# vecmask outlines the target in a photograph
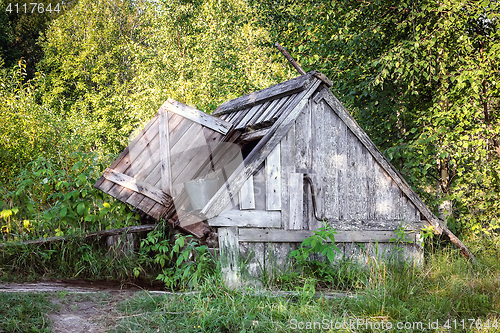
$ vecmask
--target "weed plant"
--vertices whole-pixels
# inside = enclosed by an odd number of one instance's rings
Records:
[[[301,322],[339,323],[362,322],[366,324],[353,329],[331,329],[332,326],[311,331],[338,332],[366,332],[383,331],[374,329],[373,323],[391,322],[394,327],[386,332],[498,332],[500,328],[500,296],[498,292],[500,277],[500,265],[493,249],[490,256],[478,257],[478,263],[474,265],[462,257],[456,249],[447,247],[427,256],[425,264],[421,267],[405,264],[374,263],[368,267],[364,288],[358,292],[356,297],[326,300],[314,297],[314,289],[306,288],[297,296],[282,296],[256,294],[251,290],[229,290],[217,279],[207,281],[197,294],[185,294],[154,296],[147,294],[140,294],[121,305],[121,309],[127,317],[120,321],[114,332],[300,332],[295,324]],[[397,329],[397,322],[412,324],[411,329]],[[439,323],[439,329],[428,328],[429,323]],[[418,326],[418,322],[422,322],[422,330]]]
[[[39,333],[48,333],[52,332],[50,325],[50,321],[47,314],[53,311],[56,306],[50,302],[50,297],[46,294],[7,293],[0,293],[0,304],[3,304],[0,308],[0,332]]]

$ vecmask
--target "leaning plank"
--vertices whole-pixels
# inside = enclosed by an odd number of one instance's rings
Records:
[[[169,131],[167,112],[161,106],[159,113],[159,130],[160,152],[160,159],[161,187],[162,191],[170,195],[171,194],[172,184],[170,156]]]
[[[150,231],[155,229],[156,224],[150,224],[146,225],[134,226],[116,229],[103,230],[82,235],[79,237],[85,238],[106,236],[110,236],[117,235],[125,233],[137,233]],[[44,238],[22,242],[12,242],[4,243],[0,244],[0,248],[8,246],[33,245],[39,245],[51,242],[62,241],[77,237],[79,236],[61,236],[59,237],[52,237]]]
[[[141,182],[137,181],[133,178],[124,174],[118,172],[112,169],[107,168],[102,175],[109,180],[124,187],[134,191],[142,194],[148,197],[161,204],[166,203],[167,199],[165,195],[161,190],[157,189],[146,183]]]
[[[291,105],[275,123],[270,131],[263,137],[252,151],[246,158],[243,164],[238,167],[228,180],[232,188],[239,190],[248,177],[256,172],[257,169],[274,148],[286,134],[305,105],[308,101],[308,99],[314,92],[319,85],[321,81],[314,79],[309,88],[297,96],[295,101]],[[203,208],[202,213],[209,218],[213,217],[220,213],[230,200],[230,195],[224,187],[215,194],[207,205]]]
[[[207,127],[224,135],[232,128],[232,124],[203,112],[194,108],[184,104],[176,101],[172,99],[168,99],[168,101],[161,106],[171,112],[175,113],[184,117],[203,126]]]
[[[270,228],[279,228],[281,225],[281,216],[280,212],[274,211],[248,210],[244,211],[236,210],[229,210],[207,221],[210,226],[222,227],[223,226],[251,227]]]
[[[239,242],[270,242],[274,243],[287,242],[295,242],[300,243],[305,239],[313,235],[313,231],[307,230],[282,230],[278,229],[242,228],[239,231]],[[341,243],[358,242],[390,242],[398,238],[394,231],[342,231],[335,235],[335,242]],[[415,239],[415,232],[410,232],[406,234],[406,239],[413,242]]]
[[[306,74],[293,79],[270,87],[235,99],[225,102],[216,109],[213,114],[218,116],[223,114],[240,110],[250,106],[266,102],[272,99],[278,98],[302,91],[308,88],[310,82],[311,74]]]

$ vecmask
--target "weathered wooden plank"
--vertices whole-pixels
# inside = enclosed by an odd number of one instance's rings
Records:
[[[315,173],[314,175],[310,175],[314,183],[316,191],[316,203],[318,216],[322,218],[325,217],[324,203],[325,197],[325,185],[327,182],[325,171],[325,166],[330,155],[325,155],[324,152],[327,151],[324,145],[329,144],[328,139],[332,128],[327,124],[325,115],[324,104],[323,102],[321,103],[312,103],[311,116],[311,125],[313,129],[312,142],[310,147],[312,154],[312,169]],[[319,221],[312,218],[309,224],[309,229],[312,230],[317,229]]]
[[[228,288],[234,288],[238,287],[240,283],[239,270],[239,256],[240,258],[238,231],[238,227],[222,227],[218,229],[218,235],[220,254],[221,269],[224,282]]]
[[[364,145],[370,153],[384,170],[388,173],[398,186],[419,210],[426,219],[436,230],[439,234],[443,232],[443,227],[439,220],[421,200],[395,168],[390,164],[363,130],[359,126],[348,112],[331,92],[325,90],[323,93],[323,98]]]
[[[267,112],[265,117],[264,118],[260,120],[260,122],[265,123],[267,123],[271,121],[275,115],[280,114],[284,109],[285,111],[287,106],[296,96],[296,94],[291,94],[293,95],[286,96],[278,99],[278,103],[268,112]]]
[[[171,165],[170,156],[170,142],[169,138],[168,117],[166,111],[161,107],[159,113],[159,123],[160,159],[161,187],[162,191],[170,195],[172,187]]]
[[[267,111],[272,101],[268,101],[264,103],[262,103],[260,108],[256,111],[254,113],[247,123],[247,127],[252,128],[256,123],[257,119],[261,117],[261,115]]]
[[[225,113],[232,112],[251,106],[265,102],[269,100],[281,97],[302,91],[308,88],[311,83],[311,75],[307,74],[278,84],[262,90],[226,102],[221,105],[214,111],[213,115],[220,115]]]
[[[290,198],[289,179],[289,175],[295,171],[294,157],[295,155],[295,123],[290,128],[288,132],[283,138],[280,143],[281,163],[281,188],[282,192],[281,199],[281,211],[282,215],[281,220],[281,227],[285,229],[289,229],[290,219]]]
[[[272,100],[268,106],[261,112],[257,119],[255,119],[254,123],[258,124],[264,121],[269,113],[274,111],[276,106],[281,102],[281,99],[277,98],[273,100]]]
[[[281,163],[280,144],[275,146],[275,147],[267,157],[265,162],[266,182],[266,210],[281,210]]]
[[[309,96],[315,91],[321,81],[315,80],[307,90],[297,96],[295,101],[274,124],[272,129],[266,136],[262,138],[251,153],[247,157],[244,162],[233,174],[228,181],[232,184],[234,188],[238,191],[249,176],[254,173],[267,156],[281,140],[293,124],[297,116],[308,101]],[[230,194],[224,189],[220,189],[202,211],[208,219],[215,216],[225,207],[230,199]]]
[[[253,175],[247,179],[247,180],[242,187],[239,193],[239,198],[240,208],[241,210],[250,209],[255,209],[255,203],[254,186]]]
[[[240,130],[245,128],[247,123],[251,119],[255,112],[259,110],[262,106],[262,104],[258,104],[249,109],[245,109],[247,110],[245,116],[236,124],[235,125],[235,129]]]
[[[295,162],[296,168],[307,169],[312,169],[312,151],[311,146],[312,138],[311,109],[311,103],[309,102],[298,117],[295,123]]]
[[[307,230],[289,230],[273,229],[251,228],[239,228],[239,242],[269,242],[273,243],[292,242],[301,243],[304,239],[313,235],[313,231]],[[386,243],[398,237],[394,231],[339,231],[334,237],[336,243],[365,242],[373,242]],[[407,239],[413,241],[414,237],[414,233],[409,233]]]
[[[107,179],[115,183],[127,188],[131,190],[142,194],[154,200],[159,203],[164,203],[167,199],[162,191],[158,189],[153,187],[149,184],[136,181],[135,179],[131,177],[108,168],[104,171],[103,176]]]
[[[232,128],[232,124],[223,120],[219,118],[214,117],[197,109],[171,99],[167,99],[169,100],[163,104],[163,107],[168,110],[203,126],[207,127],[224,135]]]
[[[368,216],[368,208],[367,165],[367,159],[369,154],[362,144],[349,129],[346,130],[347,138],[347,185],[349,208],[349,218],[354,219],[366,219]]]
[[[288,229],[293,230],[300,230],[304,228],[303,222],[303,174],[293,172],[288,175],[289,182],[288,186],[289,196],[289,206],[289,222]]]
[[[281,224],[280,220],[281,216],[279,212],[273,211],[251,210],[239,211],[241,210],[228,210],[213,218],[208,220],[207,223],[211,226],[219,227],[224,226],[252,227],[269,228],[279,228]]]
[[[268,132],[270,128],[268,127],[257,130],[253,130],[249,132],[246,132],[242,134],[240,140],[243,141],[247,141],[247,142],[256,140],[260,139],[265,136]]]
[[[261,282],[263,270],[265,269],[265,243],[254,243],[239,242],[239,251],[241,259],[243,263],[240,269],[242,281],[245,281],[245,286],[249,286],[258,287],[262,286],[262,282]]]

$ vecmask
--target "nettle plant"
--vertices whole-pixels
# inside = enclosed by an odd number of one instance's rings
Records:
[[[18,176],[15,189],[7,192],[3,195],[4,203],[0,213],[3,235],[6,240],[68,235],[75,235],[91,231],[124,227],[135,223],[139,216],[124,204],[94,188],[93,185],[104,169],[103,163],[99,161],[96,154],[80,152],[76,152],[68,156],[55,160],[44,157],[40,157],[26,165]]]
[[[192,288],[198,286],[204,281],[216,273],[216,264],[214,258],[206,245],[200,245],[191,235],[175,234],[175,240],[172,244],[169,233],[161,226],[148,234],[146,238],[141,241],[141,251],[144,256],[153,256],[154,263],[160,266],[161,272],[156,279],[162,281],[166,287],[173,290],[178,289]],[[135,268],[134,273],[137,278],[140,274],[140,268]]]

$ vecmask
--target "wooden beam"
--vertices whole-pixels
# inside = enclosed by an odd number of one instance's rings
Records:
[[[240,137],[240,140],[243,141],[247,141],[247,142],[256,140],[260,139],[266,135],[270,129],[270,127],[266,127],[268,128],[263,128],[261,129],[243,133]]]
[[[290,230],[272,229],[250,228],[239,228],[239,242],[263,242],[280,243],[284,242],[299,243],[305,239],[313,235],[313,231],[307,230]],[[398,238],[396,233],[393,231],[340,231],[334,237],[336,243],[343,243],[358,242],[362,243],[371,242],[375,242],[386,243]],[[411,231],[406,234],[406,240],[414,242],[416,238],[417,233]]]
[[[222,104],[215,110],[213,114],[219,116],[223,114],[237,111],[254,105],[263,103],[267,101],[296,93],[307,89],[311,81],[312,73],[307,73],[309,74],[299,76],[299,77],[286,81],[270,87],[226,102]]]
[[[279,228],[281,225],[281,216],[280,212],[276,211],[247,210],[244,211],[236,210],[229,210],[207,221],[208,225],[216,227],[230,226],[245,227],[272,228]]]
[[[176,101],[172,99],[169,99],[161,106],[171,112],[175,113],[201,125],[209,128],[224,135],[228,133],[232,126],[232,124],[203,112],[194,108],[184,104]]]
[[[149,184],[138,181],[133,178],[129,176],[108,168],[104,171],[103,175],[106,179],[115,183],[138,193],[140,193],[146,196],[163,205],[167,205],[169,200],[162,191],[154,187]]]
[[[307,90],[297,96],[295,101],[290,105],[280,118],[276,121],[271,130],[267,133],[265,137],[261,139],[257,145],[247,157],[243,163],[235,170],[228,180],[232,188],[238,191],[249,176],[255,173],[260,165],[287,133],[294,123],[296,118],[303,108],[308,102],[309,98],[314,92],[321,82],[315,79]],[[202,213],[209,218],[213,217],[219,214],[230,201],[230,195],[224,186],[215,194],[207,205],[203,208]]]
[[[159,127],[160,159],[161,187],[162,191],[168,194],[168,195],[172,195],[172,182],[171,169],[172,165],[170,159],[170,145],[168,119],[167,112],[162,106],[159,111]]]

